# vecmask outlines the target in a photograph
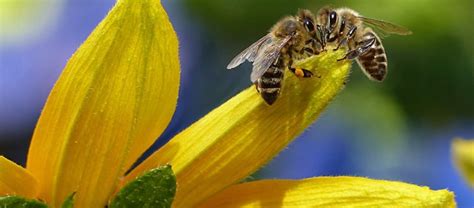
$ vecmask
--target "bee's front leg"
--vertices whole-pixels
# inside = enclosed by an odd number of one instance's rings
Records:
[[[343,37],[345,38],[341,39],[341,41],[339,41],[336,47],[336,48],[333,49],[333,51],[335,51],[339,50],[339,49],[342,45],[347,43],[347,37]]]
[[[368,51],[376,41],[376,39],[375,37],[371,37],[371,38],[364,40],[358,44],[356,48],[352,50],[349,50],[343,58],[337,60],[337,61],[341,61],[347,59],[351,60],[356,58]]]
[[[319,36],[319,38],[316,34],[315,38],[317,42],[318,42],[321,47],[321,51],[325,51],[326,49],[325,50],[326,44],[326,35],[327,37],[325,30],[321,27],[322,26],[318,24],[317,27],[316,26]]]
[[[299,52],[301,55],[305,55],[309,57],[310,56],[317,55],[321,52],[313,50],[313,48],[316,48],[317,40],[316,40],[312,38],[305,42],[305,46],[300,50],[299,49]],[[298,52],[298,51],[296,51],[294,52]]]
[[[349,42],[347,41],[351,41],[354,37],[355,31],[356,33],[357,27],[355,26],[351,26],[345,37],[341,39],[338,43],[336,48],[334,49],[333,50],[333,51],[337,51],[341,46],[347,43]]]

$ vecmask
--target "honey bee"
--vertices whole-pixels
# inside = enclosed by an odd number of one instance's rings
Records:
[[[328,7],[324,7],[318,11],[316,22],[321,28],[318,29],[323,47],[327,44],[335,44],[334,50],[338,49],[342,46],[348,46],[348,52],[341,60],[347,59],[351,60],[355,59],[368,78],[374,81],[383,81],[387,73],[387,57],[380,38],[374,30],[376,30],[379,34],[384,36],[392,34],[403,35],[409,35],[413,32],[403,27],[387,22],[361,16],[356,11],[346,8],[332,9]]]
[[[317,28],[315,25],[315,17],[309,10],[299,10],[296,16],[291,16],[283,18],[273,26],[268,34],[261,38],[239,54],[228,64],[227,68],[230,69],[234,68],[246,61],[253,62],[253,67],[250,79],[256,86],[258,92],[267,104],[272,105],[277,99],[280,93],[282,86],[282,82],[286,68],[289,68],[292,73],[301,78],[311,77],[313,75],[309,70],[292,67],[293,61],[321,53],[322,48],[322,44],[317,36]]]

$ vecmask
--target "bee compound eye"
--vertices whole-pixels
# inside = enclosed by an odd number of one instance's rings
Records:
[[[310,32],[314,31],[315,27],[314,29],[314,25],[311,20],[306,19],[305,21],[304,19],[304,25],[307,31]]]
[[[331,11],[329,15],[329,24],[330,28],[333,28],[335,26],[337,18],[337,13],[335,11]]]

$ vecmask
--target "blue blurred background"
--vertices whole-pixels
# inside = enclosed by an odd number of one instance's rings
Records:
[[[415,35],[405,37],[391,36],[383,39],[390,63],[390,71],[386,81],[381,84],[369,82],[355,64],[346,88],[329,107],[319,120],[269,164],[253,175],[252,179],[271,178],[301,178],[326,175],[352,175],[391,180],[398,180],[428,186],[434,189],[448,189],[455,192],[459,207],[474,207],[474,193],[456,171],[451,160],[450,143],[454,137],[474,138],[474,27],[473,2],[469,0],[428,0],[412,1],[408,0],[354,1],[252,0],[174,0],[162,1],[179,36],[182,70],[182,80],[177,110],[169,127],[152,149],[157,149],[174,135],[249,85],[250,66],[245,64],[242,69],[231,71],[225,69],[226,64],[239,52],[263,35],[281,17],[295,13],[298,8],[306,8],[316,12],[318,8],[329,3],[337,7],[346,6],[354,9],[366,16],[390,21],[410,28]],[[114,4],[114,0],[0,0],[0,154],[21,164],[25,163],[28,145],[36,122],[49,92],[68,59]]]

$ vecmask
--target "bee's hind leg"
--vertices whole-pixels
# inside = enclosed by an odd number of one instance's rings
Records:
[[[313,73],[310,71],[305,69],[299,68],[288,67],[290,68],[288,69],[298,77],[303,78],[308,78],[313,76]]]
[[[301,78],[308,78],[313,76],[313,73],[311,71],[301,68],[295,68],[292,66],[293,62],[294,61],[290,60],[288,67],[290,71],[298,77]]]
[[[376,41],[376,39],[375,37],[371,37],[371,38],[364,40],[359,43],[355,49],[349,50],[343,58],[337,60],[337,61],[341,61],[347,59],[351,60],[354,59],[368,51]]]

